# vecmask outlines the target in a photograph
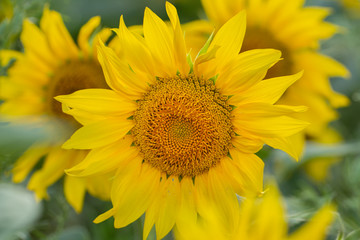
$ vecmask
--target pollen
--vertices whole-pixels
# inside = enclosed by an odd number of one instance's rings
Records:
[[[108,88],[102,72],[101,66],[95,62],[91,61],[80,61],[70,61],[66,63],[60,67],[52,74],[48,89],[44,89],[47,93],[46,100],[48,103],[48,113],[53,116],[64,119],[72,121],[73,118],[62,111],[61,103],[55,100],[54,97],[60,95],[66,95],[82,89],[95,88]]]
[[[231,112],[232,108],[227,103],[228,97],[220,94],[212,81],[197,77],[193,75],[187,76],[179,76],[172,78],[158,78],[156,82],[138,103],[138,108],[134,114],[135,127],[133,128],[131,133],[134,137],[134,144],[139,148],[145,162],[160,170],[168,175],[182,176],[188,176],[193,177],[206,172],[211,168],[217,165],[222,158],[228,154],[230,148],[232,147],[231,140],[234,135]]]

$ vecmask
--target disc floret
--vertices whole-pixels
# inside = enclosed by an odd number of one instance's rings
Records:
[[[231,107],[227,103],[227,97],[220,94],[211,80],[207,80],[193,75],[183,76],[180,75],[173,78],[157,78],[157,81],[138,103],[138,108],[134,115],[135,126],[132,131],[135,141],[135,145],[139,147],[141,154],[143,155],[144,161],[148,163],[169,175],[188,176],[192,177],[207,172],[210,168],[215,166],[223,157],[227,155],[231,144],[231,139],[234,134],[231,118]]]

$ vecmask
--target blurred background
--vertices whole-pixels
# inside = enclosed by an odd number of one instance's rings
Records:
[[[326,20],[341,27],[340,33],[322,43],[321,52],[343,63],[351,71],[351,78],[346,80],[333,78],[331,82],[335,90],[348,96],[352,102],[350,106],[339,110],[339,119],[331,124],[343,137],[343,143],[329,146],[316,144],[308,141],[303,159],[297,163],[280,151],[270,151],[270,148],[264,148],[259,154],[266,163],[266,179],[276,179],[284,196],[288,212],[290,231],[301,224],[326,202],[330,200],[338,206],[338,214],[328,239],[360,239],[360,1],[350,6],[347,0],[310,0],[305,4],[330,7],[334,10]],[[49,201],[36,202],[32,193],[26,190],[26,182],[16,185],[11,183],[11,176],[9,172],[15,161],[27,148],[31,143],[45,136],[41,129],[21,128],[13,128],[4,122],[0,122],[0,239],[100,239],[142,239],[143,218],[122,229],[114,229],[112,219],[100,224],[93,224],[92,221],[96,216],[110,208],[111,204],[96,199],[88,195],[81,214],[77,214],[66,202],[60,181],[49,189]],[[59,11],[62,15],[66,25],[75,39],[82,25],[93,16],[101,16],[103,27],[117,27],[121,14],[128,26],[142,24],[145,5],[149,7],[162,18],[166,20],[165,1],[161,0],[71,0],[58,1],[44,0],[0,0],[0,48],[21,50],[20,35],[23,18],[30,18],[38,24],[45,3],[49,5],[51,9]],[[172,2],[177,8],[182,23],[206,17],[199,0],[177,0]],[[309,170],[309,163],[325,159],[317,164],[315,169],[329,167],[326,179],[316,179]],[[0,70],[0,75],[6,75],[6,70],[3,66]],[[154,235],[150,234],[149,239],[153,239]],[[173,239],[170,234],[166,239]]]

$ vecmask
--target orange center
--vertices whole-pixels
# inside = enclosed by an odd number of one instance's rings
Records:
[[[227,97],[220,94],[216,88],[213,82],[190,75],[186,77],[180,76],[173,78],[158,78],[157,83],[151,86],[151,90],[145,94],[144,98],[138,101],[139,106],[134,115],[135,126],[132,131],[135,141],[135,145],[139,147],[145,162],[150,164],[169,175],[186,176],[195,176],[206,172],[228,154],[228,151],[231,146],[231,139],[234,134],[233,127],[231,121],[231,108],[227,103]]]

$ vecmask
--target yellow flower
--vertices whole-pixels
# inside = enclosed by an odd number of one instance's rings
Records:
[[[323,206],[310,220],[295,231],[289,234],[283,203],[281,200],[280,195],[276,187],[271,187],[264,197],[260,199],[249,198],[242,201],[239,208],[234,207],[239,218],[238,222],[234,229],[230,228],[226,219],[218,219],[219,207],[210,203],[206,206],[208,210],[200,221],[195,225],[188,226],[188,231],[180,232],[175,230],[176,240],[206,240],[210,239],[225,240],[238,240],[242,239],[251,240],[301,240],[305,239],[318,240],[323,240],[326,236],[327,229],[332,223],[334,216],[335,207],[330,204]]]
[[[239,54],[245,32],[245,13],[241,12],[228,21],[205,46],[194,61],[187,57],[185,42],[175,7],[167,2],[166,9],[171,22],[171,28],[146,7],[143,26],[144,37],[129,32],[121,16],[119,28],[115,30],[123,50],[120,58],[109,48],[103,45],[99,46],[99,59],[107,82],[111,89],[81,90],[69,95],[56,97],[63,105],[64,111],[81,120],[83,126],[62,146],[67,149],[91,149],[87,158],[78,165],[66,171],[73,176],[87,176],[116,170],[111,191],[112,208],[95,219],[96,224],[114,215],[116,228],[124,227],[146,213],[143,237],[147,237],[154,224],[158,239],[162,238],[176,225],[185,232],[188,224],[195,223],[199,212],[204,211],[200,206],[210,198],[222,207],[228,217],[233,215],[232,202],[237,202],[236,193],[243,195],[256,195],[262,193],[263,163],[255,154],[265,142],[284,142],[284,148],[288,147],[284,139],[304,129],[308,124],[291,116],[296,113],[307,108],[274,104],[288,87],[300,77],[301,73],[261,81],[269,68],[280,59],[280,52],[272,49],[246,51]]]
[[[266,77],[271,77],[292,74],[304,69],[304,74],[302,78],[290,87],[277,104],[302,105],[308,106],[309,110],[304,113],[298,114],[300,118],[312,124],[302,133],[295,136],[290,141],[299,143],[294,146],[295,157],[301,154],[303,148],[305,137],[315,139],[321,136],[326,129],[329,122],[337,118],[336,108],[348,105],[349,101],[346,97],[333,91],[328,78],[338,76],[347,78],[349,74],[345,67],[333,59],[318,53],[319,41],[330,37],[337,31],[337,27],[322,20],[330,13],[329,9],[317,7],[303,7],[303,0],[289,1],[285,0],[202,0],[204,8],[212,23],[203,20],[190,23],[184,26],[187,31],[187,44],[189,48],[198,49],[201,43],[206,41],[205,36],[211,35],[213,23],[218,30],[226,21],[243,9],[247,10],[247,30],[241,51],[262,48],[273,48],[282,51],[283,58],[279,63],[269,70]],[[270,145],[278,149],[278,144]]]
[[[24,20],[21,40],[24,47],[24,53],[10,50],[1,50],[1,65],[5,65],[12,59],[16,59],[15,63],[8,69],[8,76],[0,77],[1,92],[0,97],[4,101],[0,106],[0,110],[3,120],[9,121],[14,125],[25,123],[49,129],[49,138],[40,140],[32,145],[17,161],[12,171],[14,182],[20,182],[24,180],[38,162],[45,156],[41,169],[35,171],[29,181],[28,188],[34,191],[38,199],[48,198],[47,188],[61,178],[64,174],[64,169],[74,166],[84,158],[88,151],[70,150],[65,150],[60,147],[64,142],[79,126],[75,120],[62,112],[60,103],[54,100],[53,97],[60,94],[68,94],[83,88],[107,88],[100,65],[96,59],[96,50],[94,46],[101,38],[106,39],[111,34],[111,30],[104,30],[94,36],[94,30],[100,25],[100,17],[95,17],[90,20],[81,28],[78,38],[78,46],[74,42],[66,28],[59,13],[45,8],[39,27],[28,20]],[[92,194],[101,198],[108,199],[110,191],[108,178],[101,176],[89,179],[82,179],[69,176],[65,176],[64,183],[64,192],[67,199],[77,212],[81,211],[84,197],[86,190]]]

